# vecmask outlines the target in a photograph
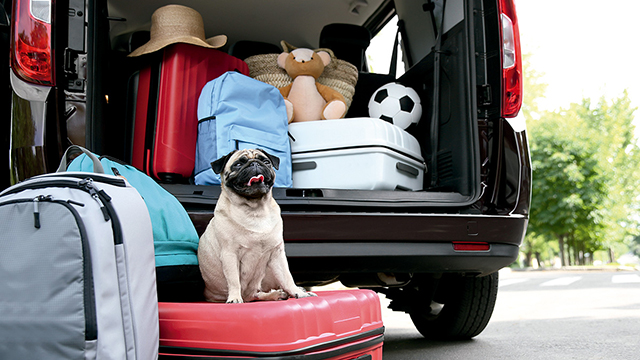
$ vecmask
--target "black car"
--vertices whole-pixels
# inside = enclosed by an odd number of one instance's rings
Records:
[[[519,112],[522,101],[522,67],[518,26],[513,0],[351,0],[299,1],[291,0],[214,2],[201,0],[177,1],[201,13],[208,36],[226,34],[229,41],[220,49],[233,55],[233,46],[241,41],[277,45],[282,39],[305,48],[330,47],[320,43],[321,32],[329,24],[340,24],[341,31],[334,39],[336,57],[348,59],[350,50],[360,51],[353,61],[359,72],[353,103],[346,117],[369,117],[366,105],[381,80],[398,82],[417,90],[423,107],[422,118],[406,130],[418,141],[426,170],[420,190],[409,191],[405,189],[375,190],[295,187],[274,189],[274,196],[282,209],[286,250],[295,280],[304,287],[340,281],[347,286],[372,288],[392,299],[391,309],[409,312],[418,330],[427,337],[468,338],[479,335],[490,319],[498,291],[498,270],[515,261],[527,227],[531,192],[531,168],[525,123]],[[0,12],[3,46],[10,51],[10,71],[3,73],[11,94],[2,93],[2,143],[9,157],[2,160],[2,188],[38,174],[55,171],[66,146],[74,144],[130,162],[132,157],[131,78],[143,65],[143,60],[126,56],[148,40],[151,14],[166,2],[113,0],[5,0]],[[221,188],[191,184],[189,179],[168,177],[156,179],[183,203],[200,234],[211,218]],[[380,46],[376,34],[396,34]],[[397,49],[397,72],[388,65]],[[382,58],[388,59],[382,69],[372,66]]]

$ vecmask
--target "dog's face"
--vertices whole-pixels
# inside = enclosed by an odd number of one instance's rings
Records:
[[[269,154],[265,151],[260,149],[249,149],[245,150],[236,150],[217,160],[211,163],[213,171],[221,176],[221,181],[225,188],[243,197],[250,199],[255,199],[260,198],[270,192],[275,180],[275,171],[279,166],[279,158]]]

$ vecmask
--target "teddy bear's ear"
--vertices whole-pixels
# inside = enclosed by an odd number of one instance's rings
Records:
[[[324,66],[327,66],[331,61],[331,56],[328,52],[324,51],[320,51],[316,53],[320,56],[324,64]]]
[[[287,52],[283,52],[278,56],[277,61],[278,66],[284,69],[285,67],[286,60],[289,55],[289,53]]]

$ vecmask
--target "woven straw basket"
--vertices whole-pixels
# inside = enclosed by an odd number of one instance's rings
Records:
[[[355,66],[343,60],[337,59],[331,50],[322,48],[314,51],[326,51],[331,55],[332,61],[325,68],[318,82],[334,89],[344,96],[348,110],[351,105],[358,77],[358,71]],[[292,83],[291,77],[287,74],[285,70],[279,67],[277,63],[277,58],[279,54],[263,54],[251,56],[245,59],[250,71],[251,77],[279,88],[284,87]],[[282,40],[281,44],[284,50],[288,52],[296,48]]]

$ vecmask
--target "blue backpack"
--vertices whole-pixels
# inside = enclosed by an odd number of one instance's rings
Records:
[[[239,73],[230,71],[207,83],[204,87],[199,98],[197,113],[199,121],[194,178],[195,185],[220,185],[220,176],[214,173],[210,164],[234,150],[260,148],[280,159],[279,168],[276,172],[275,187],[292,187],[292,177],[291,152],[288,134],[288,120],[283,97],[277,88]]]
[[[93,172],[101,172],[124,177],[140,194],[144,200],[150,215],[153,231],[156,267],[184,265],[198,265],[197,252],[199,237],[193,224],[187,212],[177,199],[147,175],[133,167],[125,164],[118,160],[103,156],[98,158],[87,150],[78,146],[72,146],[67,151],[57,171],[70,171]],[[84,152],[67,166],[67,153],[71,154],[71,150]],[[94,166],[94,161],[102,165],[102,169],[98,166]]]

